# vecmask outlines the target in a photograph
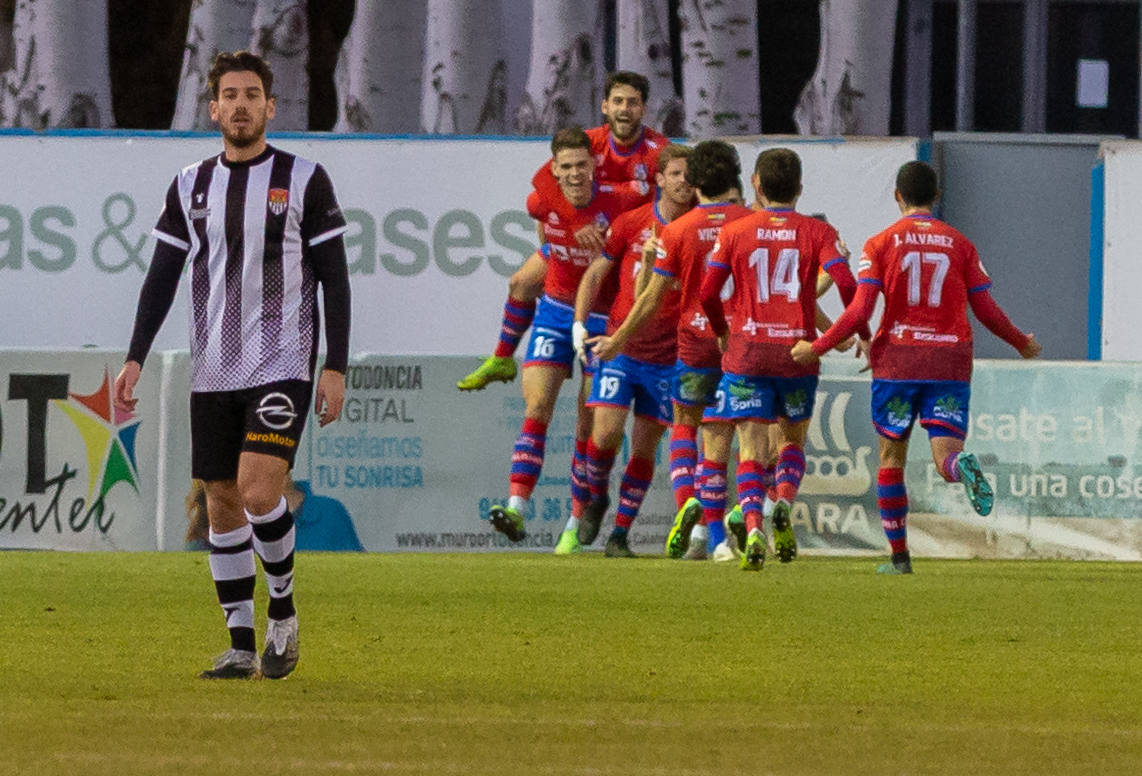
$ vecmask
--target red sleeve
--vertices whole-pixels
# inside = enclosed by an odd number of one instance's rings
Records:
[[[720,263],[710,263],[704,274],[700,291],[700,302],[713,329],[718,336],[724,336],[728,331],[728,325],[725,318],[723,306],[720,296],[721,290],[731,273],[730,266]]]
[[[533,190],[528,196],[526,202],[526,208],[529,215],[533,218],[540,221],[544,220],[550,212],[550,208],[547,204],[547,199],[537,190]]]
[[[973,312],[978,320],[991,332],[1005,341],[1019,352],[1028,344],[1028,337],[1012,323],[986,289],[969,294],[968,300]]]
[[[603,250],[603,255],[613,261],[620,261],[630,241],[630,230],[627,225],[633,220],[620,215],[612,223],[607,231],[605,244]]]
[[[538,169],[533,176],[532,181],[533,188],[547,198],[551,197],[560,191],[557,181],[551,169],[551,159],[549,159]]]
[[[834,283],[847,310],[857,293],[857,283],[847,262],[843,260],[831,262],[826,269]],[[868,315],[856,328],[856,332],[861,339],[868,340],[871,336],[867,323]]]
[[[876,285],[868,283],[860,283],[851,304],[847,306],[844,312],[822,336],[813,342],[812,349],[819,357],[827,352],[853,333],[862,323],[867,328],[867,322],[873,311],[879,289]]]

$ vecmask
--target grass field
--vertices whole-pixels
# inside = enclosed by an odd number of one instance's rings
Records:
[[[1135,565],[1068,562],[975,562],[918,560],[914,577],[878,577],[873,559],[806,559],[751,575],[728,567],[652,559],[610,560],[594,554],[566,558],[532,555],[301,555],[297,564],[302,661],[287,681],[205,682],[194,678],[227,643],[203,554],[85,554],[0,552],[0,774],[276,773],[497,774],[1124,774],[1142,771],[1142,568]],[[264,616],[264,583],[259,579],[259,615]]]

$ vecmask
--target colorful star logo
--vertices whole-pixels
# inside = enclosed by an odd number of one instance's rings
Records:
[[[101,499],[117,482],[127,482],[138,494],[138,473],[135,455],[135,443],[140,420],[133,412],[126,412],[114,407],[112,400],[112,377],[106,368],[103,384],[92,394],[82,395],[70,392],[68,400],[52,400],[73,421],[85,443],[88,467],[88,504]]]

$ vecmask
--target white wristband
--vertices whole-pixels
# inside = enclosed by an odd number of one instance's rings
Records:
[[[573,347],[577,355],[582,356],[585,348],[585,340],[587,336],[587,331],[585,325],[579,321],[574,321],[572,325],[572,341]]]

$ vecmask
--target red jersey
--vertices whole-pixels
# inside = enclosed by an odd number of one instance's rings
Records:
[[[709,261],[709,271],[717,277],[729,273],[734,279],[733,291],[727,304],[733,323],[729,328],[728,346],[722,361],[724,371],[744,375],[780,377],[794,377],[818,374],[820,364],[800,365],[793,361],[789,349],[800,339],[815,340],[816,280],[820,266],[831,265],[830,270],[847,272],[850,300],[853,286],[851,274],[839,249],[839,237],[835,228],[821,220],[786,209],[766,209],[734,222],[723,230]],[[712,329],[721,326],[719,310],[712,311]]]
[[[675,280],[681,290],[678,326],[678,357],[686,364],[700,368],[712,368],[720,365],[721,357],[714,333],[701,306],[700,297],[701,280],[709,256],[724,225],[753,213],[748,207],[729,203],[700,204],[662,229],[654,272]]]
[[[609,126],[603,125],[585,130],[591,142],[591,153],[595,162],[594,179],[600,183],[613,185],[618,188],[625,188],[641,199],[638,204],[653,200],[656,188],[655,176],[657,172],[658,154],[670,142],[668,138],[655,130],[643,126],[639,138],[628,147],[617,146],[610,133]],[[532,181],[534,189],[548,199],[556,199],[559,192],[557,181],[551,171],[549,160],[534,175]]]
[[[590,202],[580,209],[571,205],[560,191],[557,208],[534,190],[527,200],[527,212],[542,224],[545,240],[542,252],[548,263],[543,291],[554,300],[573,306],[579,281],[596,254],[579,246],[574,237],[575,231],[590,223],[596,223],[605,233],[616,216],[638,205],[638,198],[629,191],[619,191],[610,186],[597,184]],[[613,297],[599,293],[607,306],[601,309],[608,309]],[[595,309],[600,310],[598,300]]]
[[[637,278],[641,270],[643,243],[650,238],[654,227],[661,233],[666,223],[658,212],[657,203],[649,203],[619,216],[612,225],[603,254],[615,264],[610,275],[619,275],[618,293],[610,312],[608,331],[611,335],[623,322],[635,303]],[[667,291],[658,309],[625,344],[622,352],[629,357],[645,362],[659,364],[673,364],[676,359],[676,346],[680,293],[672,289]]]
[[[967,316],[969,294],[989,289],[991,284],[974,245],[956,229],[928,215],[905,216],[866,242],[859,264],[859,284],[873,284],[884,293],[885,305],[879,328],[872,342],[870,357],[875,379],[970,381],[972,366],[972,329]]]

